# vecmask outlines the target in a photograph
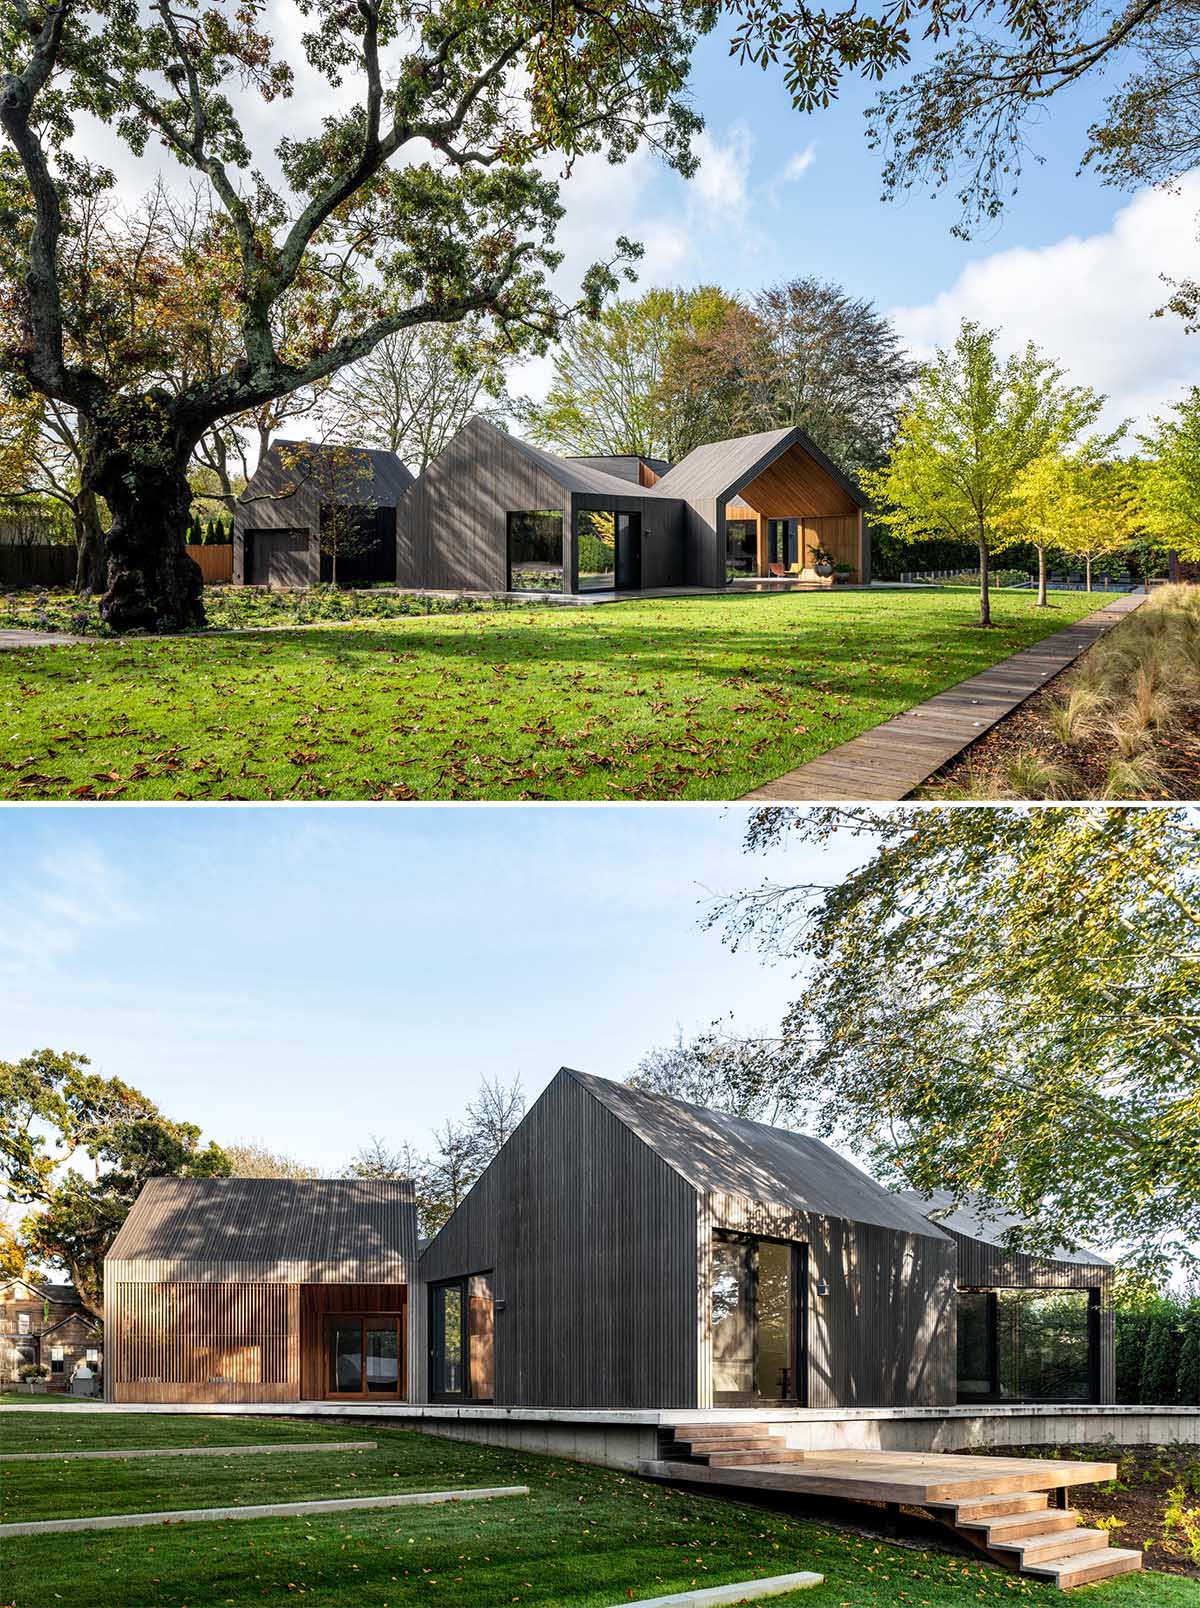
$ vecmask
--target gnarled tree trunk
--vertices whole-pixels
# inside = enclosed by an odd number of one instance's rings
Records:
[[[186,553],[184,538],[191,511],[192,496],[186,473],[193,444],[154,400],[144,410],[128,414],[115,423],[98,422],[94,442],[94,484],[107,503],[113,520],[104,545],[107,562],[106,588],[100,602],[100,615],[115,632],[138,630],[166,633],[203,627],[205,619],[201,570]]]

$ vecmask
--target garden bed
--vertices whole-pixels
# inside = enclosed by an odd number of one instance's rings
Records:
[[[1144,1549],[1144,1568],[1200,1580],[1200,1447],[1178,1445],[1124,1448],[1107,1443],[1089,1446],[1042,1446],[973,1448],[999,1456],[1025,1455],[1033,1457],[1115,1461],[1118,1465],[1118,1479],[1106,1485],[1083,1485],[1070,1488],[1070,1503],[1088,1526],[1108,1530],[1113,1547]],[[1183,1526],[1166,1524],[1173,1491],[1181,1493],[1183,1507],[1196,1512],[1196,1552],[1191,1549]]]
[[[1200,795],[1200,586],[1163,587],[1080,659],[928,781],[915,796],[924,799],[1109,799],[1154,800],[1194,799]]]

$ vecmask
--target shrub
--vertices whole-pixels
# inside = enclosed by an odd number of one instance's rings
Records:
[[[1184,1317],[1182,1341],[1179,1351],[1177,1371],[1175,1400],[1182,1405],[1200,1405],[1200,1305],[1194,1303]]]
[[[1176,1402],[1178,1354],[1180,1331],[1176,1313],[1169,1308],[1151,1315],[1146,1336],[1140,1383],[1140,1394],[1142,1403],[1154,1405],[1170,1405]]]

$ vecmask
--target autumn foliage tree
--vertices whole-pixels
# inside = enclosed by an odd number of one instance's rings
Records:
[[[16,158],[22,192],[3,223],[18,236],[20,263],[6,278],[20,328],[3,361],[18,383],[75,408],[90,434],[90,479],[111,509],[103,616],[114,629],[183,629],[203,621],[199,572],[182,549],[191,496],[186,471],[196,443],[218,423],[323,381],[397,331],[482,315],[496,340],[513,351],[543,350],[574,312],[595,313],[634,247],[618,239],[611,259],[586,271],[577,304],[565,306],[547,282],[561,260],[553,241],[563,207],[543,166],[595,152],[619,162],[647,142],[684,173],[694,169],[689,143],[700,122],[683,97],[692,45],[715,22],[715,9],[697,0],[619,0],[603,9],[557,0],[352,0],[298,0],[306,65],[329,85],[331,108],[314,134],[296,132],[296,116],[278,118],[274,152],[252,152],[247,129],[273,104],[291,95],[295,70],[266,29],[262,0],[51,0],[8,0],[0,17],[0,125]],[[63,255],[70,217],[69,139],[81,113],[100,117],[137,157],[160,147],[209,192],[229,231],[229,290],[238,305],[238,343],[223,368],[179,386],[131,384],[72,357]],[[316,316],[306,328],[303,281],[307,272],[323,281]],[[283,342],[279,309],[300,295],[290,310],[294,339]]]

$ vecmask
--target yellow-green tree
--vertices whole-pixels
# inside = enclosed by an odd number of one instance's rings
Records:
[[[880,470],[860,475],[861,484],[875,505],[875,516],[905,542],[940,538],[976,544],[980,560],[979,625],[991,626],[989,570],[991,552],[1013,540],[1006,523],[1022,477],[1041,456],[1068,448],[1096,421],[1105,400],[1088,388],[1066,385],[1061,367],[1029,343],[1022,354],[1001,360],[995,348],[996,332],[964,320],[952,349],[939,349],[933,361],[923,368],[889,456]]]
[[[1141,441],[1148,455],[1138,478],[1145,528],[1159,546],[1174,550],[1187,560],[1200,560],[1200,387],[1192,387],[1185,399],[1175,406],[1173,418],[1156,418],[1153,432]]]
[[[1132,536],[1129,505],[1122,495],[1116,467],[1106,462],[1101,454],[1114,443],[1109,439],[1087,442],[1073,454],[1050,452],[1035,460],[1019,478],[1010,505],[999,517],[1000,532],[1013,542],[1028,542],[1038,552],[1038,607],[1046,607],[1048,554],[1052,550],[1084,558],[1087,568],[1087,586],[1090,591],[1092,557],[1126,546]]]

